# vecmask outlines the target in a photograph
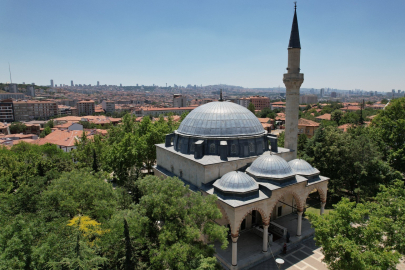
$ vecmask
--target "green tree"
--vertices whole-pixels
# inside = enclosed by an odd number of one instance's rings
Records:
[[[226,228],[215,223],[214,220],[220,218],[222,215],[215,202],[218,199],[214,196],[203,196],[198,192],[193,192],[177,178],[169,178],[163,179],[152,176],[148,176],[138,181],[139,190],[143,195],[136,209],[147,218],[147,223],[145,235],[149,240],[149,257],[151,268],[156,269],[166,268],[173,269],[188,269],[198,261],[201,255],[204,257],[213,257],[214,253],[214,249],[212,245],[205,244],[200,240],[203,235],[207,236],[209,241],[220,240],[224,249],[228,243],[226,236]]]
[[[24,123],[18,122],[13,122],[9,127],[10,133],[13,134],[24,133],[26,131],[27,127]]]
[[[343,112],[340,110],[336,110],[332,112],[331,115],[331,120],[336,122],[337,124],[338,126],[340,122],[340,121],[343,116]]]
[[[305,154],[303,153],[305,152],[308,139],[306,135],[304,134],[300,134],[298,137],[298,142],[297,149],[299,158],[300,157]]]
[[[394,269],[405,252],[405,212],[401,210],[405,208],[405,194],[404,183],[398,180],[392,185],[388,187],[383,186],[373,202],[364,204],[352,202],[345,198],[335,206],[335,210],[326,215],[319,216],[310,213],[309,217],[312,225],[315,229],[317,245],[321,245],[323,254],[325,255],[324,262],[328,264],[328,269],[346,269],[350,270],[373,269]]]
[[[284,147],[285,139],[285,133],[284,131],[280,133],[278,137],[277,143],[278,147]]]
[[[331,126],[323,127],[322,125],[316,132],[314,137],[309,140],[307,146],[304,158],[321,171],[323,175],[330,177],[329,189],[332,193],[343,192],[347,195],[354,196],[358,202],[361,196],[375,196],[381,183],[388,184],[393,180],[398,178],[399,173],[388,166],[388,164],[381,160],[381,155],[377,146],[367,132],[368,130],[363,127],[359,127],[350,132],[345,133],[335,127]]]
[[[251,101],[248,106],[248,110],[250,110],[254,115],[255,113],[255,107],[253,103]]]
[[[388,99],[385,98],[381,100],[381,104],[387,104],[388,103]]]
[[[385,158],[392,167],[402,172],[405,172],[405,102],[405,98],[400,98],[391,101],[389,105],[374,118],[372,123],[374,128],[376,129],[375,132],[384,143],[382,146],[382,150],[385,155]]]
[[[46,126],[42,132],[40,134],[40,138],[44,138],[45,137],[51,133],[52,133],[52,131],[50,127],[48,126]]]

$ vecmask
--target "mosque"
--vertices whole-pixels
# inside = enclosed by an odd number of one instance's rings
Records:
[[[257,253],[268,254],[269,243],[280,237],[283,242],[288,234],[297,241],[303,240],[302,229],[303,220],[302,216],[306,206],[306,200],[311,191],[318,190],[321,201],[321,214],[323,213],[326,202],[328,178],[320,175],[318,170],[305,161],[297,158],[298,121],[299,109],[299,91],[304,78],[300,70],[300,54],[301,48],[298,27],[297,13],[295,8],[288,50],[288,67],[283,79],[286,89],[286,123],[284,148],[277,146],[277,137],[267,133],[255,115],[243,106],[222,100],[222,92],[219,101],[205,104],[194,109],[182,122],[175,132],[166,136],[165,143],[156,145],[157,162],[154,168],[155,175],[164,177],[177,176],[193,190],[208,195],[215,194],[218,198],[217,204],[224,217],[217,223],[229,227],[231,243],[228,262],[225,255],[218,259],[229,269],[241,269],[250,264],[245,261],[253,263],[258,254],[252,254],[250,258],[246,258],[243,265],[238,264],[238,254],[246,257],[247,251],[238,252],[238,239],[244,237],[244,231],[260,235],[260,249]],[[246,248],[254,236],[244,238],[244,243],[240,248]],[[278,222],[284,218],[284,222]]]

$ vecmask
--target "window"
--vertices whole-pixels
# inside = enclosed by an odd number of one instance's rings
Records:
[[[249,144],[249,152],[252,152],[250,153],[255,152],[254,149],[254,145],[251,141]]]
[[[231,152],[232,154],[236,154],[236,146],[237,145],[233,144],[231,146]]]
[[[210,146],[209,150],[210,154],[215,154],[216,150],[215,145],[215,143],[211,143]]]
[[[310,132],[309,128],[308,130],[307,128],[306,133],[309,134]]]
[[[183,173],[181,169],[180,171],[180,178],[184,177],[183,176]]]
[[[172,164],[171,166],[171,172],[173,173],[174,172],[174,168]]]

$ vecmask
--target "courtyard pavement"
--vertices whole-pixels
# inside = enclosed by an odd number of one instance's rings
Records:
[[[287,255],[280,254],[275,256],[275,258],[281,258],[286,262],[278,269],[273,257],[249,269],[250,270],[288,270],[327,270],[326,264],[322,262],[323,257],[324,257],[319,247],[316,246],[313,238],[310,238],[296,247],[291,250],[287,251]],[[405,270],[405,262],[401,261],[397,266],[397,270]]]

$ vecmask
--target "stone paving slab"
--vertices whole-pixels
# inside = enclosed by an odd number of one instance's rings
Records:
[[[278,269],[272,257],[266,261],[263,262],[249,269],[250,270],[271,270],[275,269],[280,270],[326,270],[328,269],[325,263],[321,262],[324,257],[321,251],[321,248],[316,246],[315,242],[313,238],[311,238],[294,248],[290,250],[288,250],[286,255],[282,254],[275,255],[275,258],[281,258],[285,260],[285,263]],[[405,261],[401,260],[397,266],[397,270],[405,270]]]

